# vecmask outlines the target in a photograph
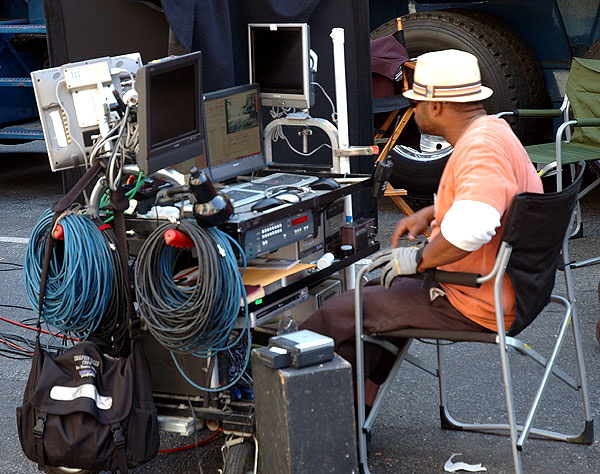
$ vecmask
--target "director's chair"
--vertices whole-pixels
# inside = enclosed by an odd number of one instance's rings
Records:
[[[509,116],[524,118],[549,118],[558,120],[554,141],[526,146],[526,150],[532,162],[540,167],[540,176],[556,174],[556,190],[563,188],[563,167],[569,165],[573,166],[580,161],[593,161],[600,160],[600,59],[573,58],[562,104],[559,109],[520,109],[498,113],[498,117]],[[600,184],[600,177],[580,191],[579,199]],[[574,233],[581,229],[581,215],[578,211]]]
[[[398,141],[400,136],[413,114],[413,110],[409,105],[409,101],[400,94],[411,88],[415,65],[414,61],[409,60],[405,47],[402,23],[401,18],[395,18],[395,32],[386,36],[371,39],[371,55],[373,90],[374,94],[373,103],[373,109],[374,115],[387,113],[386,118],[376,130],[375,137],[375,144],[383,146],[379,154],[377,161],[385,160]],[[389,197],[401,211],[406,216],[413,214],[413,210],[403,197],[408,195],[406,189],[394,188],[388,181],[384,191],[384,196]],[[429,230],[424,234],[429,237]]]
[[[508,213],[507,222],[493,270],[486,276],[435,271],[424,274],[436,281],[477,286],[489,282],[494,288],[497,332],[480,332],[406,329],[375,334],[363,333],[361,291],[365,274],[376,269],[368,265],[358,272],[358,284],[355,289],[356,363],[358,418],[359,462],[364,473],[369,473],[366,440],[384,399],[388,394],[398,371],[405,360],[437,377],[439,382],[441,426],[446,429],[492,432],[509,431],[515,472],[522,473],[520,453],[529,434],[544,438],[575,443],[591,444],[593,440],[593,424],[587,389],[586,376],[577,315],[574,303],[574,295],[568,256],[568,232],[583,177],[584,164],[580,163],[573,183],[562,191],[544,194],[524,193],[515,196]],[[486,343],[498,346],[502,370],[509,423],[463,423],[453,418],[447,405],[447,400],[442,341]],[[581,433],[569,434],[533,428],[533,420],[538,410],[542,396],[552,375],[582,394],[584,425]],[[523,424],[516,423],[512,382],[507,349],[512,348],[543,366],[543,376]],[[365,418],[364,365],[364,343],[376,343],[397,356],[390,374],[380,388],[368,418]],[[561,308],[561,316],[551,354],[545,357],[517,338],[521,331],[531,324],[548,303]],[[390,340],[430,339],[436,342],[439,366],[431,369],[407,352],[411,343],[395,346]],[[569,325],[572,330],[579,375],[573,377],[554,365]],[[516,320],[506,331],[502,303],[502,283],[506,273],[510,279],[516,292]],[[552,294],[557,267],[564,272],[567,297]]]

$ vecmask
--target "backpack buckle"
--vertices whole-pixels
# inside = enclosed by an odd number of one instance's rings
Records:
[[[111,430],[113,434],[113,437],[115,445],[118,448],[125,446],[126,442],[125,438],[124,438],[121,426],[118,424],[111,426]]]
[[[38,415],[35,425],[33,429],[33,433],[35,438],[41,438],[43,435],[45,428],[45,424],[47,417],[47,415],[43,414],[45,415]]]

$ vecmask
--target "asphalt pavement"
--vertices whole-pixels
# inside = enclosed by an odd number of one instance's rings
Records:
[[[471,464],[481,463],[489,473],[512,473],[513,469],[508,439],[502,436],[442,430],[439,425],[437,389],[436,379],[411,366],[402,367],[392,392],[374,426],[369,461],[372,474],[443,473],[446,460],[455,453],[462,453],[454,459]],[[16,149],[1,154],[0,193],[0,316],[21,322],[30,322],[34,315],[27,307],[21,269],[8,264],[22,264],[28,238],[39,215],[60,197],[62,187],[59,174],[51,173],[45,156]],[[480,421],[502,417],[504,408],[502,388],[496,351],[492,348],[461,344],[449,348],[450,398],[458,416],[472,414]],[[15,360],[0,356],[0,474],[33,474],[39,472],[36,465],[22,454],[17,434],[15,408],[20,404],[30,364],[28,360]],[[597,286],[600,279],[600,266],[587,266],[573,271],[593,415],[599,418],[600,378],[598,371],[600,346],[594,334],[599,314]],[[597,441],[590,446],[528,439],[523,452],[523,466],[526,473],[600,473],[600,449]],[[136,473],[195,473],[216,474],[221,465],[220,450],[224,438],[219,437],[215,441],[196,449],[160,454],[154,461],[132,471]],[[581,430],[583,426],[579,394],[553,381],[538,416],[544,428]],[[570,242],[571,258],[578,261],[600,255],[600,190],[596,189],[583,199],[584,236]],[[515,355],[511,360],[515,374],[515,392],[518,399],[527,401],[532,384],[538,379],[539,368]],[[401,215],[390,200],[381,199],[379,240],[386,247],[395,222]],[[522,333],[525,341],[537,348],[536,341],[552,340],[552,312],[547,310],[534,326]],[[193,437],[161,433],[161,449],[167,450],[192,444],[210,435],[206,429]],[[32,339],[32,333],[0,321],[0,333],[19,334]],[[419,355],[433,362],[434,347],[416,342],[413,347]],[[574,367],[572,345],[566,342],[560,359],[566,367]],[[563,285],[559,275],[556,292],[561,292]],[[518,402],[517,410],[522,413],[523,404]],[[532,238],[536,238],[536,229],[531,229]],[[314,435],[320,436],[317,426]]]

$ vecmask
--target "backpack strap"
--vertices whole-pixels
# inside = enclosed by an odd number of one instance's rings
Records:
[[[43,437],[45,429],[45,425],[47,417],[46,413],[38,411],[36,418],[36,422],[33,429],[33,437],[37,456],[38,464],[38,469],[42,471],[45,466],[44,462],[45,458],[44,452]]]
[[[127,458],[126,449],[126,440],[123,434],[122,429],[120,423],[116,423],[111,426],[111,430],[113,434],[113,438],[116,449],[119,470],[121,474],[128,474]]]
[[[69,208],[83,191],[97,176],[103,168],[102,162],[97,161],[86,172],[73,187],[73,188],[58,201],[52,207],[54,214],[47,237],[43,263],[42,268],[40,285],[38,299],[38,313],[36,339],[39,340],[41,325],[41,319],[50,263],[55,242],[52,230],[62,212]]]
[[[124,216],[124,211],[130,206],[123,187],[119,186],[116,191],[110,191],[110,199],[114,217],[114,230],[117,241],[117,246],[120,258],[121,264],[127,287],[126,289],[127,311],[129,319],[129,323],[130,337],[132,341],[141,339],[142,335],[140,319],[135,310],[133,303],[133,296],[128,263],[129,257],[128,246],[126,238],[126,226]]]

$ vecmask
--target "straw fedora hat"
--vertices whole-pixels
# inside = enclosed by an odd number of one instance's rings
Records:
[[[418,57],[415,68],[412,89],[402,93],[406,98],[419,101],[473,102],[483,100],[491,96],[494,92],[481,84],[481,76],[476,55],[463,51],[450,49],[425,53]]]

